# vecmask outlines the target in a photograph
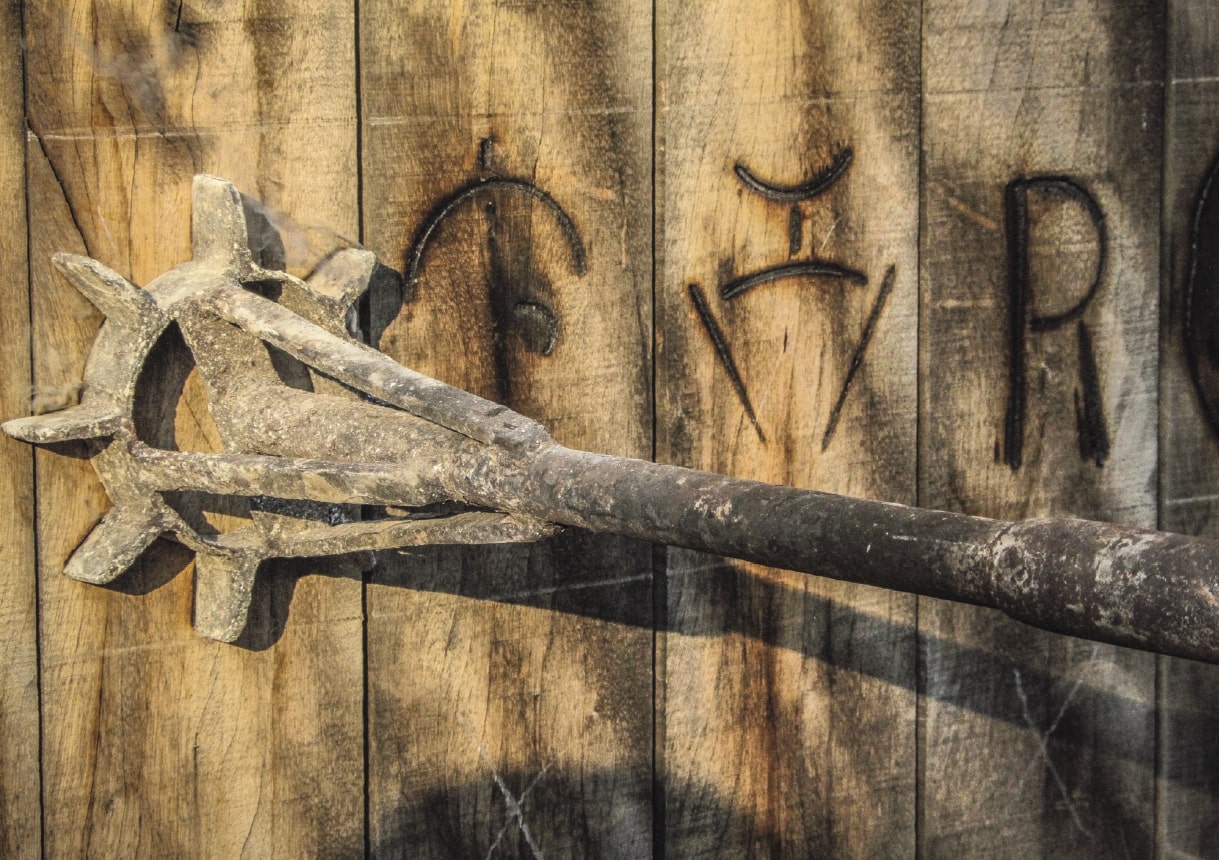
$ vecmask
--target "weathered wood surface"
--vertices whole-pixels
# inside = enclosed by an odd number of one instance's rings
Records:
[[[1164,184],[1160,448],[1161,528],[1185,533],[1219,537],[1219,410],[1219,391],[1209,370],[1217,357],[1209,346],[1219,291],[1219,270],[1206,264],[1219,246],[1219,177],[1219,81],[1219,7],[1205,0],[1177,0],[1168,4],[1168,34]],[[1181,660],[1161,659],[1157,706],[1159,733],[1157,846],[1164,857],[1206,856],[1213,852],[1219,812],[1219,667]],[[1195,337],[1187,337],[1186,314]]]
[[[5,436],[0,444],[0,559],[4,560],[0,580],[0,809],[0,856],[16,858],[40,857],[41,835],[38,669],[34,522],[33,450]],[[15,3],[0,5],[0,199],[6,202],[0,210],[0,368],[0,421],[27,414],[31,404],[30,346],[25,165],[25,132],[20,9]]]
[[[1062,513],[1152,526],[1156,511],[1157,302],[1164,20],[1158,3],[979,4],[957,0],[935,0],[924,5],[923,128],[920,504],[1006,518]],[[925,856],[1147,856],[1152,852],[1154,805],[1154,661],[1150,656],[1034,631],[989,612],[924,599],[919,609],[924,685],[920,702],[920,852]],[[1097,270],[1102,256],[1097,293],[1084,301]]]
[[[42,704],[48,719],[43,742],[44,838],[48,856],[331,856],[363,852],[361,586],[358,580],[312,577],[295,583],[292,571],[280,567],[276,588],[264,590],[243,648],[197,638],[192,629],[190,556],[172,544],[154,545],[142,566],[110,589],[83,587],[60,576],[64,560],[108,505],[78,447],[38,453],[38,483]],[[34,379],[39,391],[66,393],[79,376],[101,317],[46,263],[54,250],[88,253],[139,284],[189,257],[189,193],[192,173],[226,174],[264,205],[260,211],[283,232],[285,257],[299,268],[338,240],[294,224],[292,215],[352,235],[356,229],[354,27],[350,4],[276,3],[252,9],[241,3],[125,4],[26,4],[27,74],[31,200]],[[176,438],[157,440],[185,447],[217,444],[197,378],[187,377],[182,353],[167,342],[149,378],[149,407],[176,425]]]
[[[1184,312],[1205,320],[1212,285],[1187,289],[1197,207],[1219,153],[1219,18],[1206,0],[983,4],[951,0],[889,4],[533,4],[360,2],[354,3],[97,3],[5,5],[0,53],[0,288],[1,416],[68,402],[101,317],[46,264],[53,250],[91,254],[140,284],[187,256],[190,175],[203,170],[231,177],[249,195],[264,253],[302,274],[328,250],[361,239],[408,282],[382,271],[366,311],[378,344],[395,359],[538,417],[563,443],[812,487],[1006,517],[1072,512],[1214,536],[1219,435],[1190,374]],[[62,580],[58,571],[108,503],[77,447],[37,452],[37,527],[31,451],[0,439],[10,505],[1,524],[0,855],[250,856],[661,855],[1206,856],[1219,821],[1219,675],[1211,668],[1037,633],[990,613],[577,533],[531,547],[441,548],[382,558],[365,596],[350,564],[277,565],[241,650],[197,639],[191,631],[189,554],[158,543],[136,574],[109,591]],[[180,446],[216,445],[200,385],[171,341],[150,378],[148,425],[171,413]],[[1011,307],[1025,296],[1023,380],[1011,374]],[[1077,318],[1054,319],[1082,300],[1103,252],[1099,289]],[[820,269],[741,281],[770,267],[818,261]],[[18,46],[23,23],[29,84],[24,116]],[[652,437],[652,338],[657,341],[655,449]],[[25,188],[28,183],[31,269],[26,296]]]
[[[919,10],[917,4],[663,3],[658,5],[657,460],[751,478],[910,503],[915,491]],[[672,856],[910,856],[915,838],[915,605],[914,598],[672,550],[668,555],[663,662],[658,660],[659,764],[664,794],[663,848]]]
[[[363,2],[360,10],[365,242],[382,260],[407,272],[402,294],[389,285],[371,298],[372,328],[382,351],[415,369],[505,404],[544,423],[561,443],[644,458],[651,454],[651,40],[649,3],[506,5],[476,1],[462,4]],[[379,857],[648,855],[651,850],[652,665],[651,550],[644,546],[576,534],[531,547],[443,548],[382,558],[367,589],[368,809],[370,848]]]

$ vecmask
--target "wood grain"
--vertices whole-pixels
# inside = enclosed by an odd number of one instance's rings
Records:
[[[658,4],[658,77],[657,460],[752,478],[910,503],[915,490],[917,243],[918,7],[916,3]],[[915,808],[915,604],[913,598],[671,550],[668,555],[665,655],[660,670],[665,849],[673,856],[907,856],[913,853]]]
[[[372,299],[373,326],[380,348],[409,367],[494,399],[540,421],[564,444],[647,458],[651,451],[650,3],[501,4],[472,1],[360,4],[365,242],[381,258],[408,274],[403,294],[384,289]],[[647,856],[651,845],[652,668],[651,553],[646,546],[573,534],[532,547],[442,548],[382,558],[368,590],[369,790],[370,847],[377,856]]]
[[[974,4],[957,0],[935,0],[924,5],[920,504],[1009,519],[1061,513],[1151,526],[1155,517],[1157,298],[1164,21],[1160,6],[1143,2]],[[920,718],[920,851],[926,856],[1146,856],[1151,852],[1154,802],[1154,660],[1149,656],[1033,631],[991,612],[926,600],[920,602],[923,687]],[[1011,373],[1013,311],[1024,348],[1022,386]],[[1078,316],[1061,319],[1087,292],[1104,255],[1097,293]],[[1104,217],[1099,227],[1086,202],[1093,199]],[[1020,314],[1016,284],[1023,284],[1026,307]]]
[[[311,568],[276,568],[260,593],[243,649],[200,639],[191,630],[190,555],[172,544],[155,544],[143,564],[106,590],[62,579],[63,561],[109,504],[78,446],[38,451],[40,594],[43,698],[46,852],[52,856],[338,856],[363,851],[361,585],[350,578],[295,578]],[[27,5],[29,160],[33,270],[35,384],[52,391],[79,380],[100,316],[45,263],[54,250],[87,253],[139,284],[189,257],[189,188],[194,172],[225,175],[263,204],[258,210],[278,228],[287,262],[300,271],[343,239],[308,227],[316,222],[353,236],[356,228],[354,49],[354,24],[350,4],[99,3]],[[180,349],[166,341],[149,378],[149,409],[167,409],[180,447],[211,447],[217,442],[200,388]]]
[[[0,440],[0,497],[6,500],[0,518],[0,556],[5,562],[0,582],[0,700],[0,857],[33,858],[41,855],[41,812],[39,759],[40,737],[39,718],[33,451],[27,446],[6,437]],[[0,5],[0,198],[7,202],[0,212],[0,368],[0,421],[27,415],[31,404],[30,335],[26,206],[24,102],[20,9],[15,3]]]
[[[1168,4],[1168,51],[1163,220],[1163,248],[1160,454],[1161,528],[1213,537],[1219,535],[1219,507],[1214,488],[1219,485],[1219,436],[1204,407],[1204,401],[1191,376],[1185,336],[1185,319],[1190,297],[1201,303],[1199,309],[1214,303],[1218,282],[1193,268],[1195,243],[1201,251],[1219,241],[1213,222],[1196,223],[1198,208],[1219,151],[1219,8],[1199,0],[1179,0]],[[1157,849],[1163,857],[1204,856],[1215,848],[1219,807],[1219,667],[1164,658],[1159,661],[1160,681],[1157,703],[1159,734]],[[1214,392],[1206,377],[1198,377],[1204,391]]]

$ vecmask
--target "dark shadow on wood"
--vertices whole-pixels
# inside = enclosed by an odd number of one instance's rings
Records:
[[[582,813],[580,799],[592,792],[611,790],[622,776],[613,769],[560,771],[554,768],[541,775],[512,769],[492,771],[488,765],[485,782],[454,785],[420,794],[404,792],[399,805],[373,827],[384,835],[370,844],[370,858],[452,858],[458,860],[475,857],[515,858],[552,857],[664,857],[660,846],[653,847],[649,799],[615,795],[614,831],[605,833],[594,832]],[[698,790],[700,802],[711,799],[706,811],[709,821],[740,823],[742,812],[707,785]],[[780,834],[769,834],[771,844],[779,845]]]
[[[420,547],[400,552],[406,563],[376,566],[364,579],[378,585],[462,596],[473,600],[525,606],[649,629],[667,613],[653,613],[653,579],[647,546],[630,553],[631,540],[570,529],[547,541],[510,547],[464,547],[467,563],[457,566],[425,563],[428,557],[451,547]],[[894,641],[914,638],[914,629],[823,597],[815,597],[749,571],[739,563],[704,555],[705,564],[671,571],[669,575],[695,575],[714,596],[711,604],[725,608],[714,617],[692,616],[670,624],[665,632],[687,636],[717,636],[734,633],[909,689],[912,682],[901,663],[888,657]],[[1055,677],[1017,655],[999,656],[924,634],[919,641],[920,665],[951,666],[962,683],[944,688],[942,702],[1022,727],[1028,726],[1013,678],[1018,671],[1023,687],[1058,701],[1074,680]],[[1122,744],[1124,725],[1154,721],[1155,706],[1082,682],[1054,732],[1052,743],[1116,752],[1124,760],[1155,773],[1152,751],[1143,746]],[[296,581],[308,573],[359,578],[360,559],[353,555],[321,560],[272,560],[261,567],[255,586],[249,626],[236,645],[262,651],[278,642],[288,622]],[[853,643],[878,643],[874,654],[854,646],[850,654],[834,654],[821,638],[790,635],[738,603],[741,579],[749,579],[749,591],[768,606],[814,599],[837,625],[851,625]],[[1164,716],[1193,737],[1214,740],[1169,759],[1160,777],[1209,794],[1219,794],[1219,719],[1202,713],[1174,712]],[[147,594],[186,570],[190,555],[187,549],[160,539],[134,568],[106,587],[127,594]],[[479,569],[478,554],[485,552],[547,553],[550,562],[535,568],[553,571],[548,581],[504,582],[493,574],[506,566],[489,563],[486,575],[450,574],[454,570]],[[638,569],[615,568],[612,578],[594,560],[609,555],[640,558]],[[83,457],[82,446],[70,445],[62,452]],[[995,624],[1012,624],[996,611]],[[1125,714],[1125,720],[1114,723],[1112,714]],[[1106,716],[1093,724],[1087,715]]]
[[[718,636],[732,632],[776,647],[789,648],[837,667],[909,689],[913,680],[890,655],[895,640],[915,641],[915,629],[823,597],[814,597],[747,569],[739,563],[706,555],[695,573],[714,596],[711,603],[725,608],[716,618],[692,617],[669,623],[665,632],[687,636]],[[529,606],[634,626],[652,627],[652,570],[642,564],[638,570],[619,570],[612,579],[587,578],[585,571],[596,568],[581,560],[605,553],[613,543],[631,543],[619,537],[595,535],[573,529],[547,542],[559,560],[553,582],[508,585],[491,577],[467,578],[460,582],[440,582],[427,573],[442,566],[410,563],[393,566],[395,573],[379,567],[371,577],[379,585],[452,594],[478,600]],[[1052,676],[1034,662],[1035,655],[997,655],[924,634],[918,641],[921,667],[951,665],[960,684],[947,687],[939,701],[1028,729],[1013,675],[1019,671],[1022,688],[1061,702],[1075,681]],[[1154,751],[1144,745],[1122,743],[1129,727],[1153,723],[1155,716],[1154,702],[1142,702],[1085,682],[1079,685],[1050,739],[1051,745],[1093,748],[1155,773]],[[787,601],[815,600],[836,626],[851,625],[853,649],[848,654],[834,654],[820,637],[804,637],[778,628],[738,604],[741,579],[748,579],[751,594],[766,594],[765,604],[775,606]],[[1191,749],[1188,761],[1171,762],[1161,777],[1207,793],[1219,794],[1219,719],[1201,713],[1173,712],[1170,719],[1189,728],[1190,736],[1214,738],[1206,749]],[[439,548],[412,549],[409,555],[420,557]],[[996,611],[995,624],[1015,624]],[[862,650],[859,643],[878,643],[874,652]],[[1114,721],[1113,714],[1124,714],[1124,720]]]

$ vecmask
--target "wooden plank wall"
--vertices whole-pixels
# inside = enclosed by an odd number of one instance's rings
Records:
[[[361,3],[361,58],[365,242],[381,259],[406,269],[406,282],[372,298],[379,348],[406,365],[500,402],[541,421],[563,444],[643,458],[651,456],[651,6],[645,2],[507,4],[474,2]],[[652,846],[652,662],[651,549],[621,540],[572,535],[532,547],[442,548],[383,559],[368,588],[367,660],[369,764],[368,811],[372,852],[384,857],[648,855]]]
[[[108,504],[78,445],[38,452],[38,487],[45,853],[49,856],[329,856],[363,849],[362,589],[359,580],[313,577],[266,591],[242,648],[205,641],[192,633],[190,556],[174,545],[155,545],[141,566],[111,588],[85,588],[60,576],[64,561]],[[34,384],[39,390],[69,396],[102,319],[46,262],[54,250],[87,253],[140,284],[189,257],[189,192],[192,173],[208,171],[230,177],[283,225],[315,223],[352,237],[356,230],[354,28],[350,4],[288,3],[130,4],[102,1],[78,4],[26,4],[30,192],[33,271]],[[187,392],[178,405],[153,385],[149,408],[176,407],[177,446],[206,447],[216,441],[197,381],[177,379]],[[173,387],[178,358],[167,342],[158,384]]]
[[[1005,518],[1069,514],[1150,526],[1155,524],[1159,224],[1164,19],[1160,5],[1153,2],[976,4],[962,0],[930,0],[924,5],[921,383],[921,505]],[[929,856],[1148,856],[1154,829],[1155,661],[1147,655],[1036,631],[988,611],[926,600],[921,602],[923,695],[920,700],[920,851]]]
[[[1219,8],[1204,0],[1169,2],[1165,140],[1163,247],[1160,455],[1161,527],[1185,533],[1218,536],[1219,426],[1213,368],[1216,356],[1208,340],[1219,285],[1219,270],[1205,264],[1205,253],[1219,241],[1219,218],[1205,204],[1218,202],[1219,120]],[[1219,672],[1216,667],[1189,661],[1160,658],[1159,734],[1157,845],[1165,857],[1202,856],[1214,851],[1215,822],[1219,819]]]
[[[41,848],[40,745],[35,556],[33,450],[6,437],[0,440],[0,497],[7,500],[0,511],[0,557],[4,563],[0,581],[0,677],[0,830],[0,856],[17,858],[38,857]],[[0,368],[0,408],[4,419],[28,413],[31,398],[29,297],[26,211],[24,83],[20,8],[14,3],[0,6],[0,199],[6,202],[0,213]]]
[[[504,3],[485,0],[91,3],[0,3],[0,327],[2,419],[71,402],[101,316],[46,263],[53,251],[88,253],[140,284],[189,256],[189,178],[203,170],[233,179],[280,241],[265,250],[298,275],[336,248],[361,242],[383,260],[363,315],[373,341],[396,360],[537,417],[565,444],[852,494],[1005,517],[1074,514],[1218,536],[1219,421],[1206,328],[1214,276],[1192,274],[1219,221],[1199,206],[1219,158],[1219,16],[1210,0],[973,3],[968,0]],[[187,856],[1207,856],[1219,821],[1219,673],[1208,667],[1041,633],[988,612],[607,538],[571,534],[533,546],[435,548],[383,555],[363,580],[352,560],[273,565],[261,578],[250,632],[237,648],[198,639],[190,629],[191,557],[173,544],[157,544],[131,575],[107,590],[63,580],[62,563],[109,504],[77,445],[37,451],[0,438],[7,506],[1,521],[0,856]],[[169,445],[214,448],[217,437],[180,342],[161,344],[143,419],[172,423]],[[221,505],[205,514],[221,529],[244,511]]]
[[[763,480],[911,503],[915,495],[916,421],[919,4],[773,1],[760,3],[658,4],[658,128],[657,460]],[[665,649],[659,669],[665,851],[671,856],[910,856],[915,838],[915,603],[912,598],[673,550],[668,553]],[[781,266],[839,266],[841,275],[794,274],[750,287],[748,279]]]

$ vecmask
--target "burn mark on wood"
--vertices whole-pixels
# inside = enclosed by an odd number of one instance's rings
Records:
[[[556,316],[548,306],[540,302],[526,300],[517,302],[512,309],[512,315],[519,328],[521,335],[529,349],[539,355],[548,356],[553,352],[559,337],[559,328]]]
[[[487,200],[484,206],[486,221],[487,250],[489,259],[492,317],[495,323],[492,339],[492,349],[495,374],[501,400],[510,401],[512,396],[512,376],[506,340],[504,305],[512,290],[512,266],[506,256],[505,249],[500,240],[500,220],[497,206],[494,200]]]
[[[51,156],[43,137],[35,128],[30,117],[26,117],[26,124],[27,136],[32,137],[38,146],[38,150],[55,183],[59,187],[62,197],[64,206],[72,225],[82,244],[87,254],[91,256],[93,252],[90,241],[90,235],[84,229],[73,201],[59,168]]]
[[[794,278],[821,277],[846,280],[861,285],[867,285],[867,277],[861,272],[832,263],[816,261],[799,261],[772,266],[722,283],[720,290],[721,298],[726,300],[734,298],[755,287],[774,282]]]
[[[1110,452],[1110,442],[1103,410],[1098,369],[1091,343],[1091,337],[1082,319],[1078,324],[1078,356],[1082,397],[1078,389],[1075,395],[1075,403],[1080,452],[1081,457],[1086,460],[1093,460],[1098,467],[1103,465]]]
[[[1047,333],[1078,320],[1080,386],[1083,391],[1083,410],[1076,409],[1081,455],[1102,465],[1108,451],[1108,437],[1104,419],[1098,371],[1090,337],[1081,317],[1097,294],[1103,278],[1107,247],[1103,212],[1093,196],[1075,180],[1060,175],[1014,179],[1005,190],[1005,213],[1009,276],[1009,391],[1005,422],[1003,459],[1014,472],[1022,466],[1024,430],[1027,410],[1026,349],[1028,333]],[[1083,208],[1094,227],[1098,249],[1095,275],[1081,299],[1062,313],[1040,315],[1033,311],[1033,291],[1029,266],[1030,222],[1028,199],[1030,191],[1059,196],[1075,202]]]
[[[761,428],[745,386],[734,359],[728,341],[713,314],[702,289],[698,284],[692,283],[687,286],[689,294],[703,327],[711,341],[718,359],[726,372],[742,406],[755,429],[760,440],[765,442],[765,436]]]
[[[572,218],[552,196],[531,181],[515,178],[491,178],[478,180],[459,189],[439,204],[424,221],[406,255],[404,284],[405,300],[412,301],[419,282],[423,258],[428,246],[440,224],[464,203],[476,197],[498,191],[524,195],[543,204],[554,216],[570,250],[573,269],[577,275],[582,276],[587,272],[586,250],[579,232]]]
[[[895,267],[891,264],[886,273],[865,325],[860,340],[852,357],[837,400],[832,411],[822,438],[821,448],[824,452],[828,447],[837,428],[845,402],[854,379],[864,359],[868,347],[874,334],[876,325],[885,307],[895,282]]]
[[[423,272],[425,255],[441,224],[471,202],[480,207],[485,218],[488,295],[492,326],[491,343],[497,388],[496,398],[510,403],[513,399],[513,352],[522,349],[544,357],[552,354],[562,331],[545,276],[534,268],[530,207],[534,201],[542,204],[552,215],[569,250],[572,268],[579,277],[587,273],[587,253],[579,231],[570,215],[554,197],[529,179],[485,175],[461,187],[440,202],[424,220],[408,250],[404,265],[403,303],[414,301]],[[495,139],[489,136],[479,142],[476,167],[485,173],[495,170],[497,158]],[[519,210],[512,205],[515,201],[523,204]]]
[[[803,242],[803,228],[804,220],[802,211],[798,205],[792,205],[789,212],[788,230],[789,240],[789,256],[794,257],[800,252]]]
[[[539,355],[550,355],[560,334],[554,310],[536,297],[536,292],[549,293],[549,283],[541,274],[533,270],[527,243],[504,240],[506,220],[502,219],[495,201],[489,199],[485,205],[491,294],[490,300],[494,325],[492,344],[500,400],[510,401],[513,395],[512,352],[511,333],[518,333],[526,349]]]
[[[494,139],[490,137],[486,137],[481,139],[479,143],[479,165],[483,170],[488,171],[492,170],[494,165]]]
[[[837,182],[851,165],[853,158],[853,151],[849,147],[841,150],[828,165],[803,182],[791,185],[768,182],[759,178],[746,166],[739,161],[734,167],[734,171],[743,184],[752,191],[768,199],[778,202],[793,203],[813,198],[825,192]]]
[[[853,151],[847,147],[837,154],[829,165],[804,182],[794,185],[782,185],[761,180],[742,163],[735,164],[735,173],[747,188],[769,200],[791,204],[788,213],[788,256],[794,258],[802,251],[805,219],[800,203],[824,193],[846,173],[853,160]],[[719,293],[722,300],[734,299],[756,287],[784,280],[804,278],[828,278],[866,286],[869,280],[863,272],[834,263],[815,259],[795,260],[767,267],[738,277],[733,276],[730,263],[726,269],[722,264],[719,276]],[[822,451],[827,448],[837,427],[845,401],[874,331],[875,325],[892,289],[894,270],[892,265],[887,272],[852,359],[822,439]],[[750,405],[743,383],[728,351],[727,342],[711,314],[701,290],[695,285],[690,285],[691,297],[738,394],[761,437],[762,433]],[[785,331],[783,350],[787,350],[787,335]]]
[[[1215,435],[1219,437],[1219,202],[1214,193],[1219,170],[1219,156],[1209,169],[1199,193],[1190,233],[1190,260],[1184,295],[1183,339],[1188,369],[1207,423]]]

